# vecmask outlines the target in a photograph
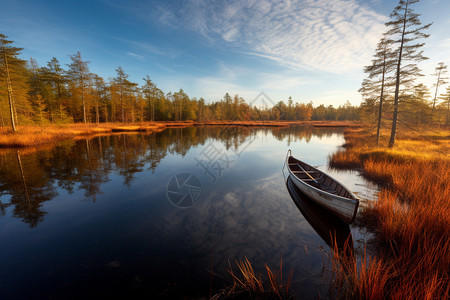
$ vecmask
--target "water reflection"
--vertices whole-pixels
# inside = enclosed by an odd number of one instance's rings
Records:
[[[327,155],[343,142],[341,131],[337,129],[318,129],[305,127],[275,128],[201,127],[175,128],[152,134],[119,134],[65,142],[44,149],[0,150],[0,241],[0,299],[49,298],[103,298],[110,296],[159,298],[204,297],[210,292],[210,269],[226,278],[228,262],[248,257],[257,271],[264,271],[265,262],[272,267],[278,266],[282,254],[286,269],[294,268],[294,289],[304,297],[315,298],[318,294],[325,295],[328,287],[322,279],[323,255],[322,249],[328,246],[317,234],[315,227],[302,217],[287,191],[280,172],[287,149],[291,148],[313,164],[325,165]],[[170,203],[166,196],[168,184],[173,176],[183,172],[195,175],[201,182],[202,196],[192,207],[180,209]],[[233,164],[212,183],[196,165],[195,159],[210,145],[236,153]],[[215,276],[212,287],[217,292],[227,281]]]
[[[348,244],[351,250],[353,243],[349,225],[341,221],[341,220],[325,209],[319,206],[300,191],[293,182],[289,175],[286,182],[286,186],[292,199],[304,217],[324,241],[331,247],[337,246],[340,250],[344,249],[344,246]]]
[[[125,186],[129,187],[135,178],[136,174],[150,169],[154,172],[163,158],[169,154],[179,154],[184,157],[191,147],[205,145],[206,141],[218,141],[224,145],[227,150],[231,148],[238,154],[240,146],[260,135],[272,134],[279,141],[287,140],[288,145],[302,140],[309,141],[313,135],[319,137],[331,137],[337,130],[321,130],[310,127],[295,127],[270,129],[264,128],[257,130],[240,127],[215,128],[207,127],[189,127],[187,128],[171,128],[159,133],[155,133],[147,135],[137,134],[128,134],[103,136],[77,141],[67,141],[59,144],[50,149],[29,151],[13,150],[7,150],[3,149],[0,153],[0,195],[10,195],[11,199],[5,204],[0,196],[0,206],[3,216],[11,206],[13,215],[33,227],[43,221],[46,213],[41,206],[43,202],[50,200],[59,194],[58,190],[62,189],[72,194],[77,190],[83,190],[85,198],[90,199],[95,202],[98,194],[102,194],[101,185],[109,181],[112,174],[117,172],[122,178]]]

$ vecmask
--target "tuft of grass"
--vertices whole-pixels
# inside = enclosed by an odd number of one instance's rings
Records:
[[[235,272],[233,269],[230,262],[228,271],[232,278],[233,284],[225,289],[220,293],[215,295],[210,299],[232,299],[236,298],[267,299],[294,299],[290,289],[292,284],[293,269],[291,269],[285,281],[283,279],[282,257],[280,260],[280,266],[277,272],[273,272],[267,264],[265,264],[267,279],[263,279],[263,274],[256,274],[249,260],[245,256],[244,259],[235,262],[239,272]]]
[[[362,209],[358,222],[373,231],[378,248],[377,256],[367,258],[365,254],[356,260],[347,260],[339,254],[333,257],[334,265],[333,270],[338,281],[344,281],[346,289],[341,290],[344,299],[355,297],[369,299],[393,298],[398,299],[431,299],[440,298],[445,299],[449,298],[450,240],[450,164],[448,132],[431,133],[434,138],[424,136],[419,140],[416,134],[405,132],[399,134],[396,148],[390,149],[375,146],[368,140],[373,137],[369,134],[346,134],[347,148],[330,157],[331,162],[335,160],[341,168],[358,166],[366,177],[382,185],[382,189],[377,200]]]

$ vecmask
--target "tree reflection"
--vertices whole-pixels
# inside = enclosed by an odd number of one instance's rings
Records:
[[[0,202],[1,215],[6,215],[9,209],[12,208],[12,215],[21,219],[31,227],[35,227],[43,220],[46,213],[42,208],[43,203],[57,196],[59,189],[64,190],[71,194],[78,190],[84,191],[84,196],[95,202],[98,194],[102,193],[101,186],[110,180],[111,174],[119,174],[123,179],[123,184],[129,187],[138,173],[148,170],[155,172],[163,158],[169,154],[177,154],[184,157],[191,148],[201,145],[205,145],[208,141],[218,141],[224,145],[227,150],[231,148],[237,152],[258,135],[267,135],[271,134],[280,141],[285,140],[289,143],[304,139],[308,141],[314,136],[330,136],[335,133],[337,129],[316,129],[311,127],[259,128],[232,127],[192,126],[183,128],[169,128],[159,133],[143,134],[125,134],[101,136],[77,141],[65,141],[49,149],[27,151],[8,149],[3,149],[0,153],[0,196],[9,195],[10,199],[9,203]]]
[[[13,207],[13,216],[20,218],[31,227],[35,227],[40,222],[44,219],[46,212],[42,210],[42,203],[51,199],[56,195],[53,185],[53,180],[47,175],[42,167],[41,162],[45,161],[46,156],[41,154],[35,157],[28,155],[23,156],[19,150],[15,150],[3,155],[2,160],[4,161],[0,170],[0,190],[5,193],[11,196],[9,205],[2,205],[2,215],[8,206]]]

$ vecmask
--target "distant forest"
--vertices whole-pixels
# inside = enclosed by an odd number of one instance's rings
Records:
[[[116,76],[107,80],[89,71],[89,62],[83,58],[80,52],[70,56],[71,63],[63,67],[57,58],[53,58],[43,66],[39,66],[36,60],[31,57],[28,62],[19,58],[22,48],[13,47],[13,42],[0,33],[0,126],[23,125],[36,125],[76,123],[163,121],[185,121],[254,120],[291,120],[296,121],[325,120],[360,120],[376,123],[379,117],[379,100],[376,95],[376,88],[365,88],[364,82],[361,91],[365,99],[360,106],[353,106],[347,101],[344,105],[337,107],[321,105],[314,107],[312,103],[297,103],[290,97],[286,101],[279,101],[275,104],[266,106],[254,105],[247,99],[227,93],[222,98],[208,103],[202,98],[189,97],[182,89],[175,92],[165,92],[158,88],[148,75],[139,84],[128,79],[129,75],[120,66],[115,69]],[[437,99],[431,101],[427,86],[420,84],[411,89],[411,93],[401,93],[402,121],[415,125],[436,122],[441,124],[450,123],[450,90]],[[387,95],[384,100],[383,118],[391,119],[390,113],[393,100]]]
[[[57,124],[79,122],[91,123],[106,122],[174,121],[253,120],[359,120],[359,108],[347,104],[337,107],[320,105],[315,108],[311,103],[295,103],[290,96],[286,102],[280,101],[274,105],[260,106],[261,103],[253,105],[247,99],[227,93],[221,99],[208,103],[202,98],[192,98],[181,89],[175,92],[165,92],[158,88],[148,75],[139,84],[128,79],[129,75],[120,67],[116,67],[116,77],[107,80],[89,71],[89,62],[83,59],[80,52],[70,56],[72,62],[66,66],[62,66],[56,57],[42,67],[32,58],[27,62],[18,57],[22,49],[12,47],[6,36],[0,34],[1,48],[0,119],[0,125],[9,126],[11,122],[11,110],[9,106],[6,68],[8,67],[10,85],[13,104],[12,110],[17,125],[34,124],[43,125],[51,123]]]

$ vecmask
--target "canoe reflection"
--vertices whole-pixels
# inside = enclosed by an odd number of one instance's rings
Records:
[[[353,247],[353,243],[350,229],[348,224],[345,223],[330,212],[315,203],[298,189],[293,182],[290,176],[289,176],[286,182],[287,189],[292,199],[304,217],[312,227],[327,244],[332,248],[334,240],[339,250],[342,250],[347,242],[350,249],[346,249],[350,251]]]

